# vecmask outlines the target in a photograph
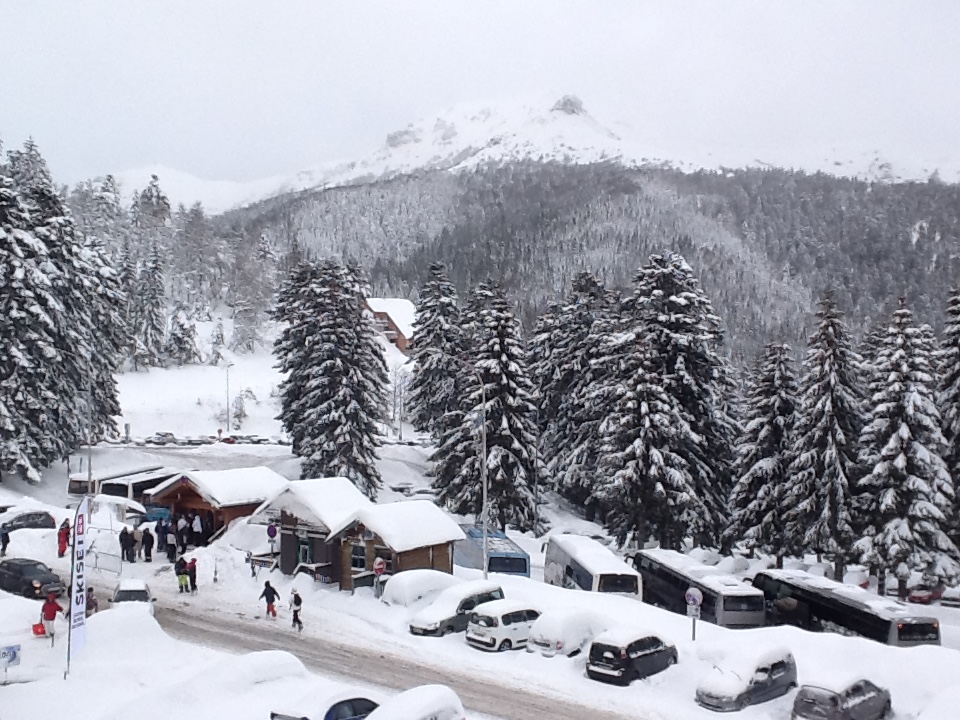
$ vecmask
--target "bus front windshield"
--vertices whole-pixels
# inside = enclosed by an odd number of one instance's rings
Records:
[[[634,594],[635,596],[638,592],[638,580],[637,576],[625,574],[624,575],[614,574],[607,574],[599,576],[598,591],[600,592]]]

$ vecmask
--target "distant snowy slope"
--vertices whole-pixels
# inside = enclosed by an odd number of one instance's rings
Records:
[[[288,176],[279,176],[251,182],[209,181],[159,165],[115,174],[127,194],[146,185],[155,173],[173,204],[200,201],[208,211],[218,213],[276,195],[315,188],[346,185],[432,170],[453,170],[482,164],[527,159],[582,164],[613,160],[629,166],[658,165],[687,170],[774,166],[882,181],[926,180],[936,173],[945,182],[960,182],[960,157],[888,157],[883,151],[864,147],[810,145],[802,138],[782,147],[695,147],[680,138],[647,138],[623,121],[598,120],[589,113],[580,99],[569,95],[557,100],[543,97],[528,101],[454,107],[389,134],[382,146],[363,159],[319,165]]]

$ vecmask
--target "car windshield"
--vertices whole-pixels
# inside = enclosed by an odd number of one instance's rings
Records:
[[[723,603],[723,609],[726,611],[743,611],[760,612],[764,611],[764,598],[761,596],[729,596],[724,598]]]
[[[488,571],[493,572],[520,574],[526,574],[528,571],[526,558],[518,557],[491,556],[488,560]]]
[[[143,602],[150,602],[150,594],[145,590],[120,590],[115,593],[114,600],[116,602],[134,601]]]
[[[637,594],[638,590],[638,580],[637,576],[631,575],[615,575],[609,574],[600,576],[598,587],[598,592],[621,593]]]
[[[51,572],[44,564],[37,562],[35,563],[25,564],[21,565],[22,571],[22,575],[27,577],[48,574]]]
[[[898,623],[898,639],[902,642],[936,643],[940,640],[939,627],[937,623]]]
[[[589,656],[591,662],[598,662],[610,664],[622,662],[623,652],[621,648],[603,644],[594,643],[591,648]]]
[[[475,613],[471,616],[471,622],[472,622],[483,627],[494,627],[498,626],[498,622],[496,618]]]

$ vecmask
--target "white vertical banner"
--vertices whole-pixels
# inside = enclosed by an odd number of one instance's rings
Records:
[[[70,653],[83,647],[85,639],[86,613],[86,602],[87,592],[85,578],[85,549],[84,545],[88,512],[88,499],[84,497],[78,508],[73,527],[73,560],[70,605]]]

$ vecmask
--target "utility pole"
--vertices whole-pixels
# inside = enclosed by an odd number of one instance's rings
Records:
[[[226,371],[226,398],[227,402],[226,407],[226,430],[228,436],[231,431],[230,418],[230,401],[229,378],[229,369],[233,364],[228,361],[225,367]]]
[[[482,463],[481,469],[482,491],[482,516],[483,562],[483,577],[486,581],[488,577],[489,538],[488,533],[488,492],[487,459],[486,418],[486,410],[487,404],[485,386],[482,376],[476,373],[481,383],[481,394],[482,400],[481,423]]]

